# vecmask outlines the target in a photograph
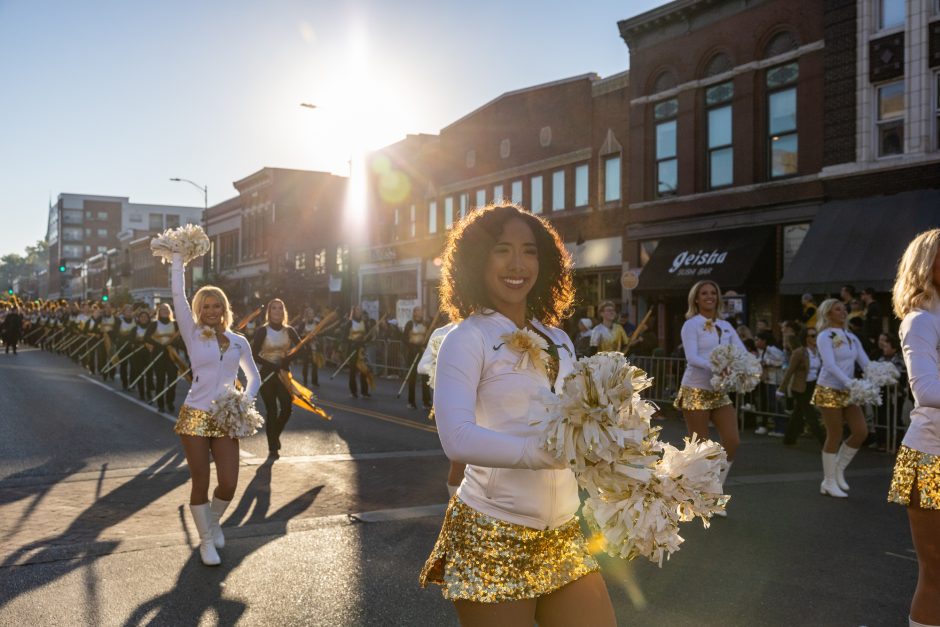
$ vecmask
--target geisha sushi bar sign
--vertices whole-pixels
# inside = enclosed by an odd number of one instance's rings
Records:
[[[757,227],[718,231],[661,239],[640,272],[638,291],[668,290],[687,290],[698,280],[708,279],[717,282],[724,290],[743,286],[752,274],[760,281],[773,275],[774,248],[772,239],[774,228]],[[754,272],[757,264],[762,265],[761,271]]]
[[[717,267],[725,263],[728,253],[724,250],[705,251],[701,250],[695,251],[683,250],[676,255],[668,272],[676,276],[686,276],[709,277]]]

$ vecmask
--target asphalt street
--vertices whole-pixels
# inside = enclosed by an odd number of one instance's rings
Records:
[[[399,381],[381,379],[372,399],[349,399],[343,374],[332,380],[321,371],[319,395],[334,419],[325,421],[297,408],[285,432],[281,459],[269,460],[263,433],[244,441],[239,490],[224,522],[228,541],[220,568],[203,567],[193,549],[195,534],[185,509],[188,478],[169,415],[155,411],[111,383],[105,384],[63,357],[27,349],[16,356],[0,354],[0,625],[453,625],[456,616],[436,589],[421,590],[416,576],[435,539],[446,499],[444,484],[447,466],[431,421],[395,398]],[[683,548],[660,569],[650,563],[604,559],[604,573],[621,625],[903,625],[917,575],[904,509],[886,504],[892,456],[864,449],[846,475],[853,488],[846,501],[819,496],[819,447],[808,438],[789,450],[776,439],[747,433],[729,482],[729,515],[706,530],[696,522],[683,529]],[[680,441],[684,429],[679,419],[662,420],[665,439]]]

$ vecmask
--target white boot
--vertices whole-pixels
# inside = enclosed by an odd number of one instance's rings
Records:
[[[211,513],[211,530],[213,542],[217,550],[225,547],[225,539],[220,524],[220,520],[226,509],[230,505],[231,501],[225,501],[213,496],[210,507]]]
[[[839,488],[845,491],[849,490],[849,486],[846,481],[844,475],[845,470],[859,450],[849,446],[843,441],[837,454],[837,461],[835,478]]]
[[[198,533],[200,541],[200,554],[203,564],[210,566],[220,565],[221,561],[213,542],[211,527],[212,514],[209,503],[205,503],[200,505],[190,505],[190,510],[194,520]]]
[[[720,473],[719,478],[721,485],[722,493],[724,493],[724,485],[731,468],[733,461],[727,461],[725,466],[721,469]],[[727,510],[723,509],[716,512],[715,513],[716,516],[727,517]]]
[[[447,486],[448,493],[450,497],[453,497],[459,487],[459,485],[452,485],[448,483]]]
[[[845,498],[849,495],[840,489],[835,478],[836,470],[836,466],[838,455],[830,453],[822,452],[822,461],[824,473],[824,479],[820,487],[821,494],[839,498]]]

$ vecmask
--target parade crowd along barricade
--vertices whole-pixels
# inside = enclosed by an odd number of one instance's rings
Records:
[[[910,407],[904,403],[905,396],[898,384],[883,386],[882,393],[883,404],[879,407],[865,407],[870,429],[876,436],[882,448],[889,452],[895,452],[907,424]],[[773,385],[762,384],[749,393],[732,395],[737,410],[741,430],[752,424],[761,425],[774,420],[778,426],[786,423],[792,413],[793,401],[788,397],[781,398]],[[646,371],[652,379],[652,386],[644,392],[644,396],[664,407],[671,406],[679,388],[687,361],[681,357],[629,355],[631,362]],[[382,378],[403,379],[410,367],[407,348],[403,340],[375,338],[365,345],[365,357],[375,375]],[[336,368],[345,354],[342,340],[326,334],[317,340],[327,363]]]

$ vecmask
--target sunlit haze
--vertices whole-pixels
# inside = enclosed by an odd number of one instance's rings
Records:
[[[338,2],[287,0],[270,2],[214,1],[195,3],[173,0],[157,3],[0,0],[0,180],[4,191],[0,205],[0,253],[17,252],[45,236],[48,202],[62,192],[126,196],[138,203],[202,205],[201,192],[186,184],[170,182],[171,177],[187,178],[208,187],[210,206],[235,195],[232,183],[266,166],[319,170],[355,176],[357,154],[401,140],[409,133],[433,133],[506,91],[589,72],[606,76],[628,69],[628,49],[619,36],[616,22],[664,3],[660,0],[572,2],[555,1],[448,3],[426,0]],[[350,197],[362,212],[365,203]]]

